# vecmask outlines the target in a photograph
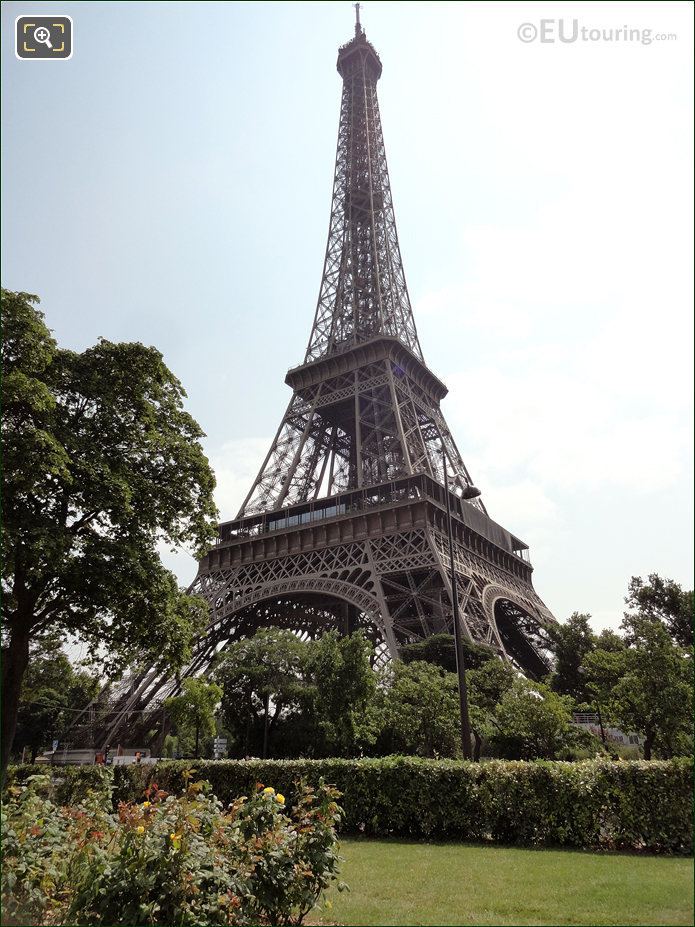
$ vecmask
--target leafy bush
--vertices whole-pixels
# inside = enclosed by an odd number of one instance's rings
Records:
[[[68,824],[67,818],[48,796],[52,789],[50,775],[33,774],[26,777],[26,785],[9,787],[8,792],[10,812],[2,815],[1,833],[2,845],[2,861],[1,880],[3,923],[11,924],[40,923],[47,912],[60,907],[59,895],[63,885],[65,873],[64,845]]]
[[[102,789],[92,790],[81,804],[59,808],[49,795],[63,786],[52,787],[49,776],[16,777],[3,808],[3,910],[8,923],[64,922],[97,925],[186,924],[299,924],[337,874],[338,859],[335,829],[341,813],[336,803],[337,791],[320,780],[315,788],[295,784],[296,805],[287,812],[283,794],[256,782],[250,791],[225,809],[205,781],[190,783],[190,772],[180,773],[186,789],[179,798],[152,782],[143,802],[120,802],[115,814]]]
[[[614,762],[604,759],[577,762],[535,761],[492,761],[479,764],[419,758],[388,757],[379,759],[208,761],[165,761],[149,767],[126,766],[113,769],[113,801],[130,801],[141,795],[149,779],[168,791],[179,794],[186,786],[186,769],[193,768],[196,776],[210,781],[213,792],[226,802],[242,794],[253,795],[257,782],[270,782],[287,796],[288,803],[298,803],[301,794],[294,782],[301,780],[316,786],[322,781],[331,782],[341,791],[344,814],[340,829],[345,833],[435,839],[480,840],[532,846],[555,845],[594,849],[620,849],[688,853],[692,846],[692,759]],[[36,772],[37,767],[10,767],[11,781],[17,782]],[[73,769],[75,776],[91,775],[91,768]],[[62,779],[63,768],[54,771]]]
[[[297,779],[316,784],[322,779],[334,784],[342,794],[343,832],[431,839],[488,840],[520,845],[556,845],[595,849],[637,849],[658,852],[690,852],[692,845],[692,759],[614,762],[604,759],[577,762],[537,761],[492,761],[479,764],[419,758],[389,757],[363,760],[203,761],[193,764],[197,775],[211,781],[214,792],[225,801],[238,794],[251,794],[256,781],[272,782],[293,801]],[[164,787],[176,792],[183,787],[186,762],[169,761],[146,769]],[[128,778],[134,777],[134,794],[140,793],[140,776],[145,772],[132,766],[117,768],[117,790],[126,795]]]
[[[255,803],[243,798],[234,803],[231,813],[243,834],[234,861],[244,870],[251,872],[250,888],[245,897],[244,915],[252,923],[299,924],[316,904],[321,895],[336,876],[339,859],[336,846],[335,827],[340,815],[335,799],[338,794],[336,790],[324,785],[321,779],[317,788],[297,786],[297,803],[293,810],[291,826],[280,810],[286,799],[269,787],[264,787]],[[339,889],[346,887],[340,882]]]
[[[33,783],[32,791],[38,791],[47,796],[58,806],[76,805],[88,798],[101,797],[102,803],[107,804],[114,791],[114,782],[113,767],[100,765],[67,766],[25,765],[10,765],[7,770],[6,779],[6,788],[10,791],[12,786],[21,786]],[[128,799],[133,797],[132,784],[128,786]],[[148,784],[143,777],[143,790]]]
[[[429,662],[423,661],[407,663],[395,662],[385,671],[385,679],[389,681],[383,696],[381,730],[379,744],[384,752],[392,751],[427,757],[455,757],[460,754],[461,747],[459,701],[456,676]]]
[[[489,743],[496,753],[511,759],[556,759],[563,749],[571,748],[578,741],[579,731],[571,723],[572,700],[567,696],[560,696],[541,683],[529,683],[527,679],[516,678],[501,696],[494,712],[494,722],[489,725]]]

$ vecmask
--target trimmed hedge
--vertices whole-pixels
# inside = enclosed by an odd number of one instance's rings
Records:
[[[184,769],[194,770],[197,778],[209,780],[216,795],[224,801],[253,793],[257,782],[272,786],[292,799],[298,779],[316,785],[321,777],[341,790],[345,817],[342,833],[448,840],[488,841],[527,846],[562,846],[590,849],[622,849],[689,854],[692,848],[692,758],[663,761],[613,761],[553,762],[494,761],[478,764],[456,761],[398,757],[376,759],[209,761],[164,761],[154,766],[115,766],[113,802],[137,800],[151,780],[167,791],[180,792],[184,787]],[[96,783],[94,767],[54,767],[59,803],[71,803]],[[23,779],[38,767],[13,767],[8,781]]]

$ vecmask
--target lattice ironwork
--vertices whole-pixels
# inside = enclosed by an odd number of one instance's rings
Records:
[[[343,84],[328,242],[317,308],[304,363],[288,373],[287,381],[295,391],[264,463],[237,517],[266,511],[421,472],[442,479],[441,446],[446,450],[452,490],[485,511],[438,406],[447,389],[425,366],[408,293],[398,239],[376,88],[383,67],[361,27],[353,40],[340,49],[337,65]]]
[[[526,545],[489,518],[439,407],[447,388],[425,365],[408,294],[398,240],[376,89],[383,65],[358,22],[354,39],[340,48],[337,65],[343,84],[328,242],[316,313],[304,362],[286,374],[293,393],[274,440],[236,519],[221,526],[217,543],[200,564],[192,589],[209,601],[210,622],[182,676],[205,673],[225,643],[271,625],[291,628],[302,637],[314,637],[331,628],[346,632],[361,626],[375,642],[378,659],[397,657],[400,645],[454,628],[445,516],[448,491],[453,514],[458,598],[465,634],[487,644],[532,677],[547,673],[547,629],[555,620],[533,589]],[[161,699],[177,691],[178,682],[144,669],[103,700],[101,735],[112,740],[155,728]],[[443,485],[443,454],[447,456],[448,486]]]

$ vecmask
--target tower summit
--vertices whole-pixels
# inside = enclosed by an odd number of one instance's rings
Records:
[[[359,35],[362,31],[360,20],[360,15],[361,3],[357,2],[353,4],[355,11],[356,18],[355,27],[355,36]]]
[[[218,540],[201,562],[192,590],[209,601],[210,619],[184,675],[202,673],[227,642],[275,625],[312,638],[334,628],[345,634],[362,627],[382,657],[397,657],[401,645],[453,629],[452,577],[447,534],[447,495],[452,514],[457,598],[465,636],[489,646],[532,678],[548,673],[547,629],[555,621],[533,588],[527,545],[489,517],[439,407],[448,389],[426,365],[414,321],[398,239],[377,95],[383,65],[361,26],[357,2],[354,38],[339,48],[337,64],[342,90],[328,239],[316,310],[305,356],[284,378],[292,394],[274,440],[235,519],[220,525]],[[151,669],[132,677],[117,693],[114,721],[104,732],[104,741],[113,743],[136,717],[153,726],[146,711],[177,690],[177,683]],[[445,486],[443,456],[449,477]]]

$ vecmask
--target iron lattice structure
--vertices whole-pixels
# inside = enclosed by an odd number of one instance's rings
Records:
[[[286,373],[292,396],[272,445],[235,520],[220,525],[217,543],[201,562],[192,589],[209,601],[211,618],[185,674],[205,673],[216,653],[230,641],[272,624],[312,637],[334,627],[345,633],[362,626],[382,656],[397,656],[400,645],[452,630],[452,585],[447,551],[446,492],[451,494],[458,599],[466,636],[487,644],[530,676],[541,676],[549,670],[546,654],[547,628],[554,619],[532,587],[527,545],[489,518],[439,407],[448,390],[424,362],[411,307],[398,240],[377,96],[382,63],[358,22],[354,39],[340,48],[337,65],[343,84],[329,232],[318,303],[304,362]],[[97,725],[104,740],[113,742],[128,729],[135,740],[154,724],[160,700],[176,690],[175,683],[152,669],[133,674],[108,696]],[[447,456],[448,486],[443,482],[443,454]]]

